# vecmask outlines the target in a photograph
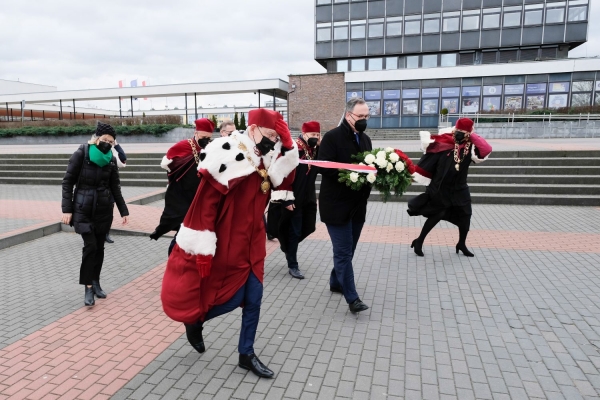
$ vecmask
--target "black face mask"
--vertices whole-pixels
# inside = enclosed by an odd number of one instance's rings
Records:
[[[465,139],[465,133],[460,131],[456,131],[454,134],[455,142],[458,143],[462,143]]]
[[[311,137],[313,138],[309,138],[307,141],[308,146],[312,148],[316,147],[318,143],[318,138]]]
[[[262,156],[267,154],[271,151],[274,150],[274,147],[276,143],[267,138],[267,137],[263,136],[260,142],[256,144],[257,149],[261,152]]]
[[[367,120],[365,119],[358,119],[360,120],[355,120],[355,128],[357,132],[364,132],[367,128]]]
[[[100,141],[97,146],[97,147],[103,154],[107,154],[112,148],[111,144],[110,144],[106,142]]]
[[[211,141],[211,138],[201,138],[197,140],[197,141],[200,147],[204,149]]]

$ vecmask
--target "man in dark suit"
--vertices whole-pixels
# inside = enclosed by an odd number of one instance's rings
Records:
[[[352,261],[353,255],[365,221],[367,201],[371,188],[367,184],[359,191],[352,190],[345,184],[338,181],[339,173],[337,169],[319,168],[322,175],[319,199],[319,208],[321,220],[326,224],[333,246],[333,257],[334,265],[330,279],[330,291],[342,293],[349,306],[351,312],[365,311],[369,307],[361,301],[356,290]],[[372,149],[371,139],[364,133],[369,115],[369,109],[365,101],[360,98],[354,98],[347,102],[344,118],[340,126],[328,132],[323,136],[318,155],[319,160],[347,163],[355,162],[352,156]]]

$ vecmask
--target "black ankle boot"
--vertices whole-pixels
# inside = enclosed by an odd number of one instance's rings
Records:
[[[421,241],[418,238],[412,241],[411,248],[414,248],[414,253],[423,258],[424,254],[422,251],[422,248],[423,242]]]
[[[469,251],[464,243],[458,243],[456,246],[456,254],[458,254],[460,249],[460,252],[461,250],[463,254],[468,257],[474,257],[474,254]]]
[[[99,281],[92,281],[92,289],[97,298],[101,298],[103,299],[107,297],[107,295],[102,289],[100,286]]]
[[[188,341],[197,352],[202,353],[206,352],[205,346],[202,335],[203,327],[201,323],[194,324],[184,324],[186,331],[186,336]]]
[[[94,293],[92,287],[85,286],[84,305],[87,306],[93,306],[95,303],[94,297]]]

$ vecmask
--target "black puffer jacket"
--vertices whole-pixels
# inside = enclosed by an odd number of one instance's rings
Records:
[[[88,144],[80,146],[76,152],[70,158],[66,173],[62,183],[62,213],[73,213],[72,223],[77,233],[81,234],[93,231],[100,234],[109,232],[113,219],[113,208],[115,201],[122,217],[130,215],[122,195],[118,169],[114,156],[108,165],[100,167],[90,161],[88,153]],[[75,185],[75,192],[72,191]]]

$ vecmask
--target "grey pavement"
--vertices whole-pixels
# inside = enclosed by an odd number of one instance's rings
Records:
[[[58,185],[28,185],[0,184],[0,200],[24,200],[47,201],[55,201],[60,202],[62,198],[62,188]],[[121,188],[125,201],[126,199],[153,192],[162,188],[152,187],[138,187],[126,186]]]

